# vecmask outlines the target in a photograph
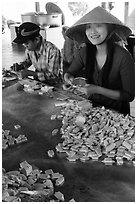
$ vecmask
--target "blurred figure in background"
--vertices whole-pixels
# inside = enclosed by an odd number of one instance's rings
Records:
[[[83,42],[81,42],[82,39],[81,38],[79,39],[77,35],[77,41],[73,40],[66,35],[66,31],[70,28],[67,26],[63,26],[62,29],[62,34],[64,38],[64,45],[62,51],[63,67],[63,74],[65,74],[72,63],[74,58],[75,58],[75,56],[79,49],[85,46],[87,45]],[[82,71],[81,69],[81,73],[80,71],[77,76],[83,76],[83,74],[84,66]]]
[[[73,40],[66,36],[66,31],[67,31],[69,27],[67,26],[63,26],[62,29],[62,34],[64,38],[64,45],[62,50],[63,66],[63,73],[65,73],[71,64],[73,60],[74,56],[75,49],[74,44],[74,40]]]

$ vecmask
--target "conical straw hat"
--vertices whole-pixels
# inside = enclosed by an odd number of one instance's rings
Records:
[[[86,26],[87,24],[96,23],[103,23],[115,25],[115,33],[123,39],[128,37],[131,33],[132,32],[130,28],[125,25],[117,18],[104,9],[102,7],[98,6],[85,15],[80,19],[73,25],[67,30],[66,35],[72,39],[76,39],[74,40],[78,41],[80,40],[76,37],[80,35],[83,36],[85,35]]]

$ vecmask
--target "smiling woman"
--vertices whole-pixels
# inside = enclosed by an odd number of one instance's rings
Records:
[[[101,7],[98,6],[85,15],[66,31],[66,35],[72,39],[78,42],[77,35],[78,34],[84,37],[81,39],[86,42],[86,46],[80,49],[72,63],[67,71],[64,76],[65,83],[70,83],[77,75],[82,68],[85,67],[85,74],[87,81],[89,85],[81,89],[81,92],[85,92],[88,97],[93,102],[94,106],[104,106],[107,108],[113,109],[123,114],[130,114],[130,107],[129,102],[134,101],[135,89],[135,76],[134,63],[133,59],[128,51],[117,43],[123,41],[131,34],[130,28],[125,25],[118,19],[114,16]]]
[[[105,24],[98,24],[94,23],[96,24],[88,24],[86,27],[86,34],[89,41],[94,45],[98,45],[103,43],[106,38],[108,34],[108,32],[107,25]]]

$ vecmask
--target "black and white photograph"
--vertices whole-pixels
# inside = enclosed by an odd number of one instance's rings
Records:
[[[98,203],[103,202],[107,203],[118,202],[126,203],[135,202],[135,0],[123,1],[116,0],[112,2],[97,0],[74,1],[68,0],[45,1],[41,0],[1,0],[1,24],[2,28],[1,43],[2,86],[1,91],[2,135],[1,190],[2,195],[1,202],[83,202]]]

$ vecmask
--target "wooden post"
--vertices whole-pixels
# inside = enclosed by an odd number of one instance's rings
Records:
[[[124,20],[125,26],[127,23],[128,16],[129,10],[129,2],[125,2],[124,5]]]
[[[40,6],[39,2],[35,2],[35,10],[36,12],[40,12]]]

